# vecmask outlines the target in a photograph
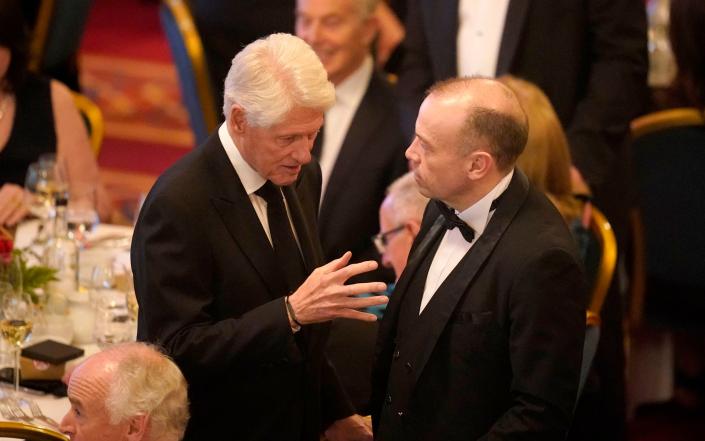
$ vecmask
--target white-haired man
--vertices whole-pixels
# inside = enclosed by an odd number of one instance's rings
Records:
[[[409,169],[404,156],[405,140],[402,135],[395,100],[390,86],[382,74],[375,71],[370,49],[378,29],[378,21],[374,13],[379,0],[297,0],[296,13],[296,33],[310,45],[322,61],[331,82],[335,85],[336,103],[326,112],[324,127],[314,146],[313,153],[322,166],[323,186],[319,222],[321,241],[326,258],[331,259],[347,251],[352,251],[354,262],[377,258],[376,250],[368,238],[379,231],[377,212],[388,184]],[[391,281],[391,273],[385,276]]]
[[[323,430],[330,439],[370,439],[370,431],[354,413],[324,353],[327,322],[337,316],[373,321],[376,316],[356,310],[387,301],[383,298],[359,299],[351,295],[382,290],[385,284],[377,282],[344,285],[348,278],[377,268],[372,261],[349,265],[350,252],[324,266],[315,222],[320,198],[320,169],[311,160],[310,150],[323,121],[323,114],[334,102],[334,90],[319,59],[303,40],[287,34],[275,34],[246,46],[234,59],[225,82],[224,103],[225,123],[204,144],[163,173],[144,202],[135,230],[131,254],[139,306],[138,338],[163,345],[183,371],[190,385],[191,417],[185,438],[191,440],[236,438],[240,440],[318,440]]]
[[[182,439],[189,416],[186,381],[174,362],[152,346],[142,343],[126,343],[109,348],[86,359],[71,373],[68,382],[68,398],[72,406],[61,422],[60,429],[73,441],[178,441]]]
[[[412,244],[419,231],[424,211],[428,203],[429,199],[421,193],[412,172],[408,172],[390,185],[385,198],[379,209],[380,233],[374,237],[374,242],[382,258],[382,265],[393,268],[397,280],[405,268]]]

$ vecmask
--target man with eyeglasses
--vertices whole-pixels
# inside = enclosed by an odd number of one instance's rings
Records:
[[[397,280],[406,266],[407,259],[412,243],[419,231],[424,211],[429,199],[420,193],[418,185],[414,179],[413,173],[409,172],[392,183],[387,190],[387,194],[379,210],[381,232],[373,237],[373,241],[382,259],[382,265],[393,269]]]

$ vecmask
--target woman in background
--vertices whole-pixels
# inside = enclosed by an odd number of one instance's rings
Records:
[[[573,188],[571,181],[572,166],[567,138],[556,113],[548,98],[539,87],[528,81],[511,76],[503,76],[498,80],[514,91],[527,115],[529,122],[529,131],[527,143],[523,152],[517,160],[517,166],[526,174],[530,181],[536,188],[545,193],[561,213],[569,225],[581,217],[582,209],[582,204],[580,200],[576,199],[575,194],[587,194],[587,188]]]
[[[99,181],[98,167],[90,145],[85,126],[68,89],[61,83],[32,74],[27,69],[29,37],[25,28],[19,1],[15,0],[0,0],[0,225],[14,225],[26,216],[28,212],[23,186],[28,166],[45,153],[56,153],[58,162],[65,165],[70,190],[81,194],[95,189],[97,209],[101,219],[108,219],[111,209],[110,201]]]

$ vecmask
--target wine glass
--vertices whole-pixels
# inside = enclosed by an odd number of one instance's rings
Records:
[[[40,159],[39,162],[29,165],[25,180],[25,187],[32,196],[30,203],[30,211],[42,220],[38,236],[35,242],[44,242],[47,238],[46,230],[49,225],[56,220],[56,213],[57,207],[66,206],[68,198],[68,183],[64,166],[62,162],[57,162],[48,158]]]
[[[85,247],[87,240],[87,236],[95,227],[99,222],[99,218],[96,203],[96,190],[93,186],[85,187],[78,185],[71,192],[67,208],[66,217],[67,226],[69,233],[69,237],[73,239],[76,245],[76,287],[80,287],[81,252]]]
[[[20,366],[20,357],[22,344],[30,334],[32,329],[33,305],[29,296],[6,282],[0,282],[0,289],[3,318],[0,322],[0,331],[4,339],[13,346],[14,354],[14,388],[15,392],[19,392]]]
[[[111,345],[129,340],[131,335],[131,324],[126,293],[118,289],[112,262],[107,264],[95,266],[92,275],[93,299],[95,307],[94,338],[99,347],[104,348]]]

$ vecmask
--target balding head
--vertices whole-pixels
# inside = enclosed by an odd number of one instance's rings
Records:
[[[463,121],[457,127],[458,145],[467,152],[479,143],[486,145],[496,161],[499,170],[507,170],[512,167],[524,148],[528,135],[528,120],[514,92],[503,84],[493,79],[477,77],[451,79],[437,83],[428,91],[428,95],[455,107]]]
[[[143,343],[129,343],[111,347],[88,358],[70,374],[68,392],[72,407],[62,421],[61,428],[74,441],[94,439],[120,440],[176,441],[182,439],[188,417],[188,405],[185,379],[174,363],[155,348]]]
[[[465,78],[445,81],[434,86],[422,104],[416,123],[416,136],[406,153],[421,193],[427,197],[440,200],[458,211],[462,211],[483,197],[505,176],[509,173],[526,142],[528,129],[526,117],[512,91],[496,81],[484,78]]]

